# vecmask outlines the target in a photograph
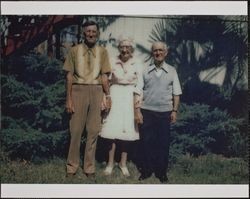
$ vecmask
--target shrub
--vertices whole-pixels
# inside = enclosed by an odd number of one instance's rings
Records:
[[[52,158],[56,156],[65,157],[68,145],[68,133],[65,131],[56,132],[52,133],[43,133],[37,130],[30,127],[22,121],[17,121],[9,117],[5,117],[2,122],[4,127],[5,127],[2,131],[1,140],[1,144],[3,151],[7,151],[10,158],[16,158],[35,161],[45,158]]]
[[[220,110],[217,108],[212,109],[209,105],[201,104],[196,104],[190,105],[182,104],[180,108],[180,112],[178,116],[178,121],[172,126],[171,143],[170,154],[172,158],[179,156],[179,155],[188,153],[195,156],[210,153],[222,154],[228,156],[243,156],[247,154],[247,137],[244,137],[245,133],[240,131],[243,124],[243,119],[234,118],[225,111]]]
[[[65,94],[65,84],[62,67],[62,63],[55,59],[51,59],[42,55],[30,54],[17,59],[13,58],[11,63],[17,67],[12,70],[12,66],[7,66],[12,74],[1,74],[3,115],[18,119],[22,118],[26,122],[33,128],[45,132],[50,132],[64,130],[67,128],[67,123],[63,122],[67,117],[64,112]]]

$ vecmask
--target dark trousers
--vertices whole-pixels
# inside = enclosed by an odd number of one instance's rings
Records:
[[[140,138],[140,156],[142,173],[147,174],[155,173],[155,176],[158,177],[165,175],[167,171],[168,167],[169,148],[170,140],[170,116],[171,112],[158,112],[142,109],[143,121],[143,125],[139,126]]]

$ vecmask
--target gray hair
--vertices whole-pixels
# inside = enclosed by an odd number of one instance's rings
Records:
[[[135,44],[133,39],[131,38],[133,37],[125,36],[120,36],[117,41],[118,43],[118,48],[123,41],[128,41],[130,44],[133,50],[135,49]]]
[[[166,43],[162,41],[157,41],[153,42],[153,43],[151,47],[151,50],[153,50],[153,46],[156,44],[162,44],[164,49],[164,50],[168,50],[168,47]]]

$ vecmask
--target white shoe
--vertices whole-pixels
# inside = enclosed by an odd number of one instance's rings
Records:
[[[125,177],[129,177],[130,175],[129,171],[128,170],[127,166],[123,167],[120,165],[119,166],[119,167],[122,173]]]
[[[107,165],[104,171],[104,175],[111,175],[114,167],[114,165],[110,166],[109,164],[108,167]]]

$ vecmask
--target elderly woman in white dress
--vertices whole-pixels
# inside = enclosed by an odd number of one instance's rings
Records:
[[[121,156],[120,161],[118,165],[121,171],[124,176],[130,176],[127,166],[127,162],[128,150],[133,142],[139,139],[139,134],[137,129],[137,123],[140,123],[142,120],[141,116],[136,115],[136,108],[141,98],[142,88],[142,64],[138,64],[138,63],[133,56],[134,49],[132,40],[128,38],[124,38],[119,41],[118,49],[120,53],[117,57],[111,61],[112,72],[110,79],[110,96],[112,101],[112,105],[108,115],[103,122],[102,130],[99,135],[105,139],[111,140],[112,146],[110,147],[109,154],[108,162],[104,172],[105,175],[109,175],[112,173],[115,163],[115,152],[118,144],[121,145]]]

